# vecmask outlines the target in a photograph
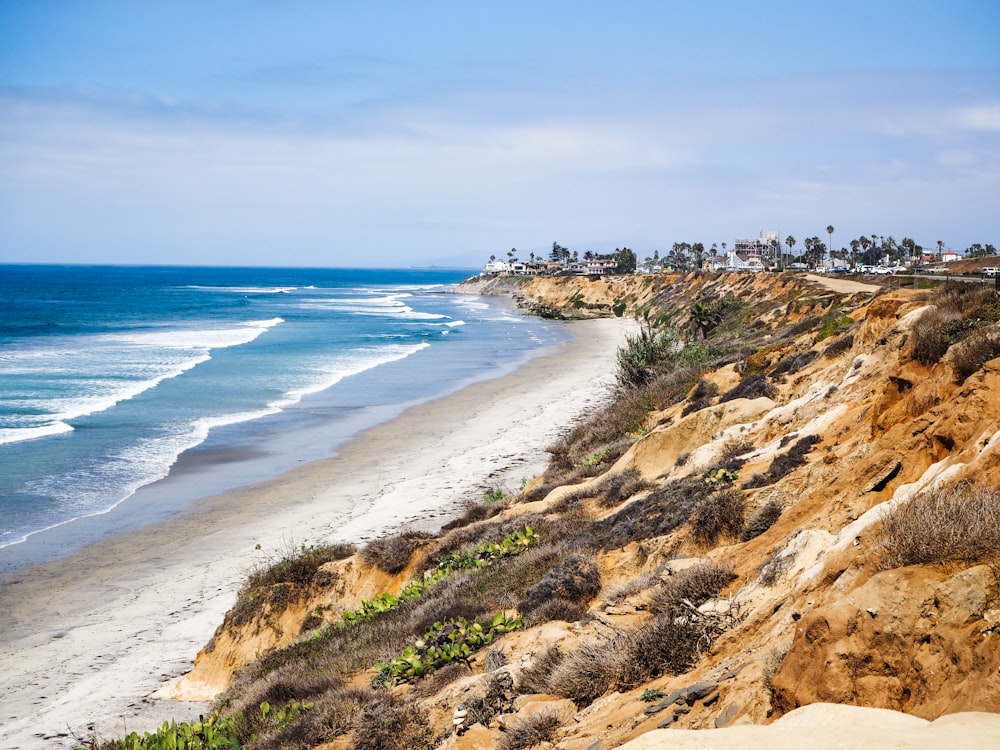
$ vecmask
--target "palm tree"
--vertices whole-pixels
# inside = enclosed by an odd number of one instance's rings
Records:
[[[835,230],[834,225],[828,225],[826,228],[829,238],[829,246],[832,253],[833,246],[832,239],[832,235]]]
[[[944,242],[939,239],[936,243],[938,251],[938,261],[940,264],[944,246]]]
[[[785,240],[785,243],[789,251],[789,255],[793,254],[792,250],[796,243],[796,239],[792,235],[788,235]]]

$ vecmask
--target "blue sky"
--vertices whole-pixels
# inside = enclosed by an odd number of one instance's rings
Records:
[[[1000,244],[1000,4],[994,0],[787,2],[433,2],[181,1],[0,0],[0,262],[173,263],[330,266],[480,265],[492,253],[547,253],[553,241],[581,252],[631,246],[641,257],[680,241],[721,244],[771,229],[803,239],[835,226],[835,248],[864,233],[963,250],[974,242]]]

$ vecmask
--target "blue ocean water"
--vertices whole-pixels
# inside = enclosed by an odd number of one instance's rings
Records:
[[[470,274],[461,270],[234,269],[230,268],[29,266],[0,266],[0,547],[16,545],[35,533],[108,511],[184,464],[222,466],[239,460],[239,470],[206,472],[196,495],[267,478],[300,462],[330,454],[339,441],[414,404],[452,392],[465,384],[512,369],[531,355],[566,338],[559,324],[524,316],[496,302],[452,292],[452,285]],[[171,497],[172,508],[194,499]]]

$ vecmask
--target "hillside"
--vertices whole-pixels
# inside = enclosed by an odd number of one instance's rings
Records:
[[[1000,738],[996,716],[938,718],[967,711],[1000,714],[1000,299],[992,290],[953,285],[928,291],[847,286],[840,292],[802,277],[730,275],[503,280],[466,286],[469,292],[508,294],[539,314],[568,318],[619,315],[644,321],[621,365],[620,388],[608,406],[572,426],[550,452],[549,469],[516,492],[491,492],[435,535],[407,531],[355,550],[347,546],[312,548],[256,575],[174,694],[201,699],[224,691],[222,713],[242,716],[242,736],[264,746],[347,748],[525,748],[537,745],[575,750],[656,747],[656,732],[767,724],[792,728],[817,719],[815,704],[839,704],[905,712],[898,720],[870,714],[840,722],[901,727],[929,732],[956,737],[967,729]]]

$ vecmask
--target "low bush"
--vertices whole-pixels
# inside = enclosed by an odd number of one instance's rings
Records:
[[[242,587],[241,591],[245,592],[282,583],[305,584],[311,583],[318,569],[324,564],[349,557],[357,552],[355,546],[350,544],[334,544],[330,545],[302,545],[299,549],[286,551],[279,559],[270,561],[256,567],[247,578]]]
[[[557,645],[550,645],[536,657],[517,677],[517,691],[522,694],[540,694],[548,691],[550,677],[554,671],[563,660],[565,656]]]
[[[457,528],[461,528],[483,520],[487,520],[496,516],[508,507],[508,503],[502,501],[498,502],[469,501],[465,503],[463,513],[440,527],[443,533]]]
[[[362,560],[377,567],[385,572],[395,575],[403,571],[407,566],[412,558],[414,552],[424,543],[434,536],[428,533],[417,531],[405,531],[398,534],[369,542],[361,551]]]
[[[832,358],[837,356],[852,349],[855,339],[854,334],[845,334],[837,338],[824,349],[822,355],[825,358]]]
[[[874,551],[879,571],[911,565],[954,562],[970,564],[995,559],[1000,555],[1000,491],[981,485],[962,483],[950,489],[931,490],[917,495],[883,515],[881,529],[877,534]]]
[[[1000,356],[1000,331],[979,328],[973,331],[951,349],[950,356],[955,383],[961,384],[970,376],[980,370],[986,362]]]
[[[689,402],[684,408],[682,412],[682,416],[686,416],[691,413],[698,411],[705,408],[711,404],[711,400],[718,395],[719,390],[717,383],[700,378],[688,398]]]
[[[374,690],[361,688],[345,688],[326,695],[315,703],[313,708],[301,714],[296,720],[277,730],[260,735],[249,741],[243,747],[294,747],[298,748],[313,747],[329,741],[350,731],[363,711],[380,697]]]
[[[755,374],[745,378],[736,386],[722,395],[720,399],[720,403],[741,398],[752,399],[764,397],[775,399],[777,390],[764,374]]]
[[[544,742],[550,742],[554,739],[556,730],[561,726],[561,720],[557,713],[551,710],[540,710],[523,717],[517,718],[506,730],[497,746],[499,750],[526,750]]]
[[[705,546],[713,546],[723,537],[738,537],[743,527],[745,518],[745,500],[740,492],[730,488],[714,492],[703,500],[695,509],[691,518],[691,526],[692,536],[698,544]]]
[[[761,585],[768,587],[773,587],[789,568],[794,560],[793,555],[789,554],[783,554],[776,550],[757,570]]]
[[[430,750],[433,746],[433,734],[425,711],[417,703],[395,700],[386,696],[366,708],[357,719],[353,732],[354,750]]]
[[[671,482],[663,487],[635,500],[611,516],[594,522],[589,529],[595,544],[604,549],[623,547],[631,542],[662,536],[685,524],[701,501],[713,491],[711,486],[699,478],[691,477]]]
[[[809,350],[796,354],[789,355],[781,359],[769,373],[770,377],[774,379],[784,375],[790,375],[795,374],[815,361],[820,355],[819,351]]]
[[[650,600],[650,610],[656,613],[677,613],[682,606],[682,602],[686,600],[696,607],[717,596],[723,587],[736,577],[732,569],[710,561],[706,561],[677,572],[665,579],[653,590]]]
[[[489,727],[494,718],[501,713],[514,713],[514,691],[513,681],[510,675],[506,673],[502,673],[489,678],[484,695],[474,695],[466,699],[463,705],[467,713],[463,727],[467,728],[477,723],[485,727]]]
[[[530,627],[552,621],[560,621],[570,623],[579,622],[587,617],[589,610],[588,606],[581,602],[568,600],[560,597],[556,597],[545,602],[535,609],[529,612],[525,616],[526,625]]]
[[[626,658],[626,635],[618,635],[608,641],[602,640],[585,641],[558,662],[544,681],[541,692],[557,695],[571,700],[579,707],[585,707],[606,693],[616,682],[619,660]]]
[[[740,535],[741,541],[746,542],[759,536],[769,529],[778,519],[783,511],[783,504],[774,498],[766,502],[749,517]]]
[[[962,325],[961,319],[953,312],[946,312],[937,308],[931,308],[922,314],[913,326],[910,339],[912,356],[916,361],[926,366],[931,367],[942,359],[951,345],[956,341],[956,333],[960,332]]]
[[[677,675],[689,671],[699,657],[699,653],[710,646],[715,634],[707,625],[715,620],[701,620],[693,615],[685,617],[674,611],[670,611],[654,615],[627,638],[621,651],[617,653],[617,671],[614,687],[619,690],[629,690],[664,674]]]
[[[598,595],[601,588],[600,572],[596,562],[578,553],[574,553],[562,560],[548,571],[535,585],[528,589],[524,597],[518,605],[518,610],[524,613],[530,613],[556,598],[585,605]]]
[[[818,435],[813,434],[800,437],[785,453],[776,455],[765,474],[756,474],[742,486],[745,490],[764,486],[778,481],[793,471],[806,463],[806,458],[813,446],[822,440]]]
[[[655,485],[643,479],[640,473],[634,467],[623,471],[608,475],[604,480],[600,482],[597,489],[598,493],[597,499],[599,507],[610,508],[619,505],[640,492],[653,488]]]
[[[658,368],[665,362],[677,355],[683,345],[677,334],[670,329],[659,329],[647,324],[634,335],[627,335],[625,344],[619,348],[616,356],[617,372],[617,380],[619,387],[624,389],[640,387],[653,378]]]

